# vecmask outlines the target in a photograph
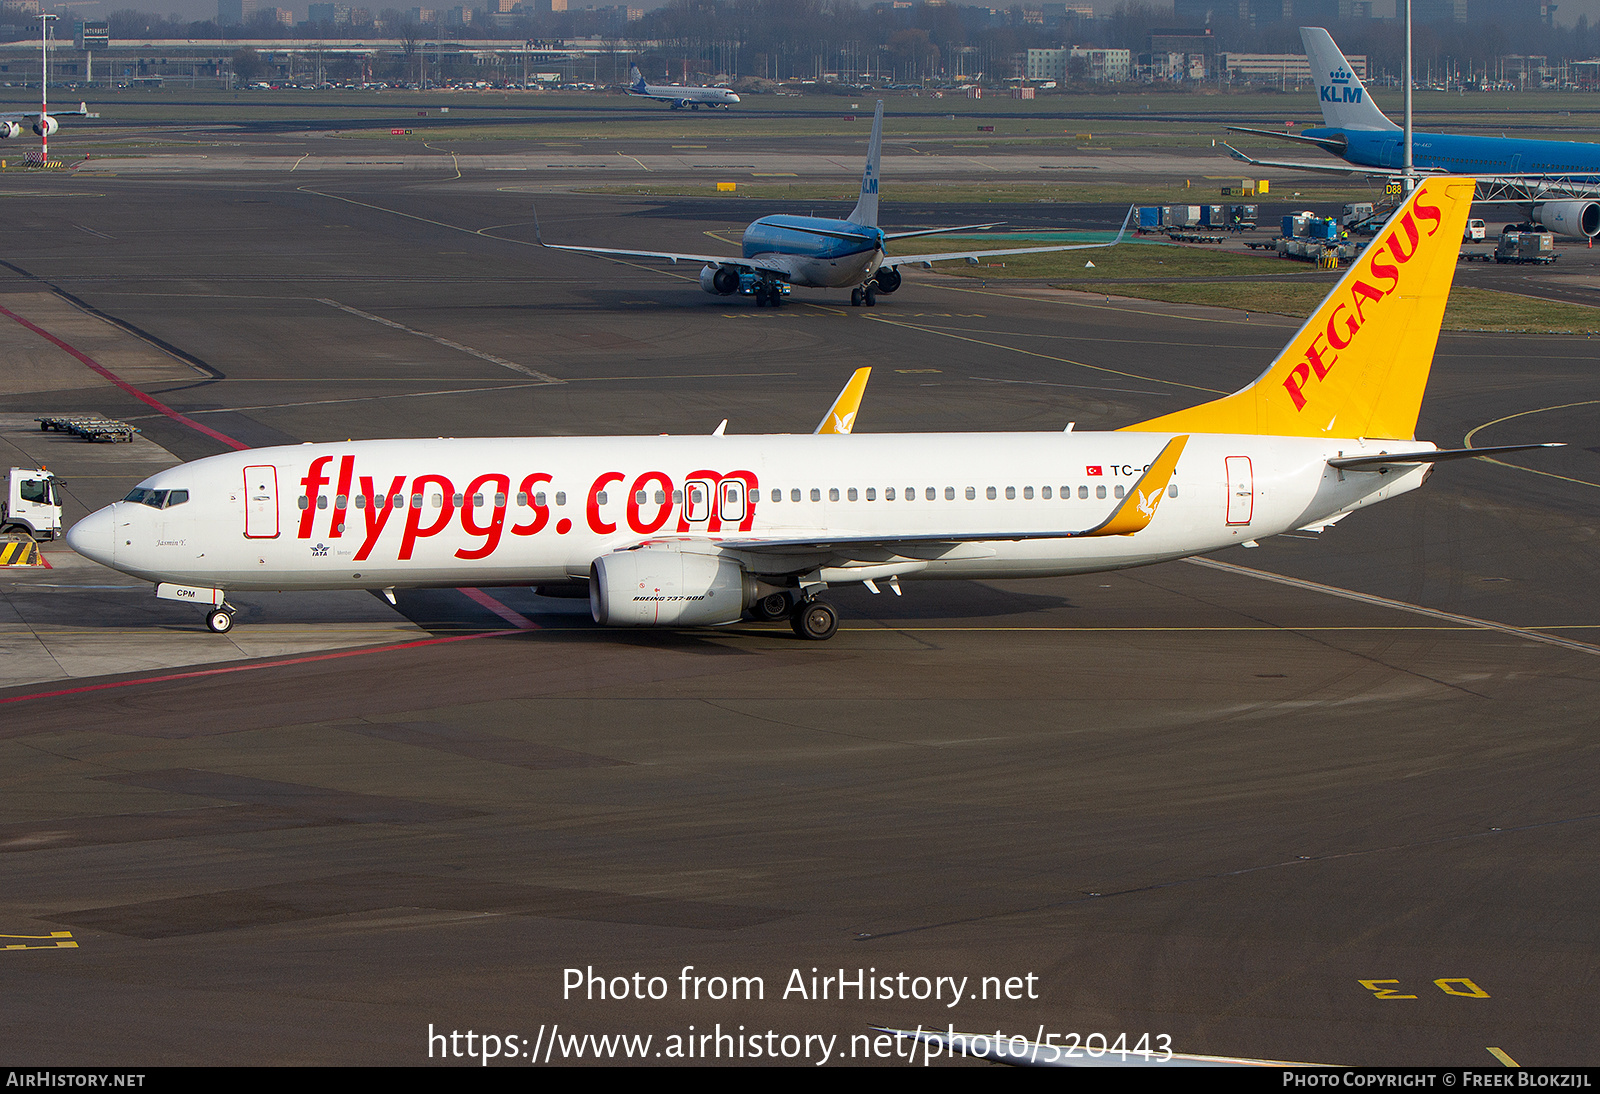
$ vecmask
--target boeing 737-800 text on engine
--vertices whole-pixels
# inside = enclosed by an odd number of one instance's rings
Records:
[[[1471,179],[1436,178],[1422,184],[1264,374],[1236,394],[1113,432],[851,435],[867,372],[860,369],[813,435],[588,437],[360,441],[272,448],[220,455],[163,471],[70,529],[67,542],[82,555],[158,585],[158,596],[204,604],[213,630],[230,628],[232,591],[587,584],[595,620],[625,626],[685,626],[788,617],[802,637],[829,638],[838,618],[821,594],[829,585],[937,578],[1010,578],[1095,572],[1177,559],[1297,529],[1321,529],[1353,511],[1422,486],[1434,461],[1514,449],[1441,450],[1412,438],[1474,188]]]

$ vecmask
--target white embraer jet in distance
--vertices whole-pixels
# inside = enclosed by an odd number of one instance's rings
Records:
[[[845,220],[787,215],[764,216],[748,225],[742,237],[742,257],[645,251],[544,243],[535,213],[536,239],[547,248],[616,257],[705,263],[700,274],[701,289],[715,295],[753,294],[757,306],[778,306],[792,286],[835,289],[852,288],[851,305],[874,306],[879,293],[894,293],[903,282],[898,267],[961,259],[974,263],[985,257],[1109,247],[1120,241],[1134,210],[1130,210],[1117,237],[1109,243],[1077,244],[892,256],[887,253],[888,241],[995,227],[993,223],[887,233],[878,227],[879,177],[884,103],[877,103],[857,205]]]
[[[667,103],[675,110],[687,107],[697,110],[703,105],[714,107],[724,107],[741,102],[738,95],[726,88],[670,85],[648,85],[637,65],[630,65],[630,83],[626,90],[629,95],[644,97]]]
[[[1425,180],[1265,372],[1235,394],[1111,432],[852,435],[867,370],[859,371],[812,435],[583,437],[350,441],[232,452],[161,471],[68,531],[68,544],[95,561],[157,584],[157,596],[205,605],[211,630],[230,629],[229,591],[498,586],[587,585],[593,618],[604,625],[680,627],[788,617],[803,638],[828,639],[838,626],[835,610],[820,596],[828,586],[937,578],[992,579],[1088,573],[1179,559],[1299,529],[1321,530],[1350,512],[1420,487],[1436,461],[1537,447],[1442,450],[1412,437],[1473,195],[1472,179],[1444,177]]]

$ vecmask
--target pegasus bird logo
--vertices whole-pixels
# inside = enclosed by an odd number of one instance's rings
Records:
[[[1137,510],[1147,521],[1153,519],[1164,489],[1156,489],[1148,492],[1135,490]]]
[[[853,426],[853,422],[857,411],[849,411],[842,415],[838,414],[831,415],[834,426],[834,432],[842,434],[849,434]]]

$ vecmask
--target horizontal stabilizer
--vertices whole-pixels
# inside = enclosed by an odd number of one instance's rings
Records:
[[[1335,154],[1343,155],[1348,143],[1343,137],[1319,137],[1290,133],[1285,131],[1267,130],[1246,127],[1228,126],[1229,131],[1261,136],[1298,143],[1307,144],[1322,148]]]
[[[1545,442],[1547,443],[1472,448],[1383,453],[1367,456],[1333,458],[1327,461],[1330,466],[1343,470],[1366,470],[1387,466],[1430,463],[1565,446],[1564,442]]]

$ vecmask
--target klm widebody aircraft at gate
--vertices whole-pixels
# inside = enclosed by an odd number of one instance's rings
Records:
[[[953,260],[975,261],[985,257],[1109,247],[1120,241],[1133,210],[1112,242],[890,256],[887,245],[895,240],[996,227],[988,224],[888,233],[878,227],[879,183],[883,113],[881,100],[876,108],[858,201],[853,211],[843,220],[778,214],[755,220],[744,229],[741,257],[646,251],[545,243],[540,232],[538,241],[547,248],[621,258],[701,262],[700,285],[705,292],[720,296],[753,295],[757,306],[779,306],[792,286],[829,289],[850,289],[852,306],[874,306],[879,294],[895,293],[903,281],[898,267]]]
[[[1589,239],[1600,233],[1600,145],[1590,143],[1414,132],[1413,137],[1413,166],[1420,175],[1451,174],[1476,177],[1482,188],[1498,191],[1493,203],[1518,205],[1533,222],[1568,238]],[[1300,28],[1325,124],[1296,134],[1239,127],[1229,129],[1317,147],[1342,159],[1346,164],[1289,162],[1255,159],[1226,144],[1233,156],[1255,166],[1329,173],[1398,176],[1404,167],[1403,130],[1380,111],[1328,32],[1322,28]],[[1480,192],[1480,202],[1491,196]]]

